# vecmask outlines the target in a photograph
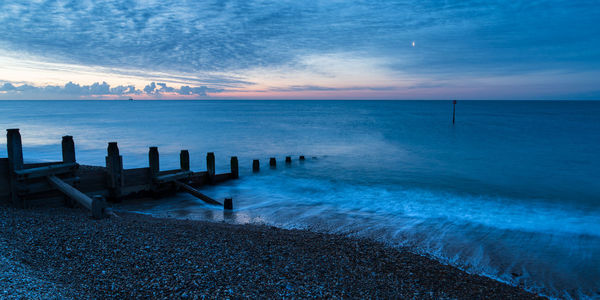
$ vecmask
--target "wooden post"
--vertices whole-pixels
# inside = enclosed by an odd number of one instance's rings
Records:
[[[63,162],[68,163],[68,162],[72,163],[76,163],[75,148],[73,138],[72,136],[63,136],[62,139],[62,154]]]
[[[72,136],[63,136],[61,144],[62,148],[62,157],[63,163],[75,163],[76,161],[74,141]],[[68,207],[73,207],[73,200],[65,195],[65,202]],[[73,170],[70,175],[75,178],[75,170]],[[76,187],[76,181],[72,185]]]
[[[189,151],[187,150],[181,150],[180,155],[180,168],[185,171],[189,171],[190,169]]]
[[[159,170],[160,170],[159,165],[159,155],[158,148],[156,147],[150,147],[149,150],[149,167],[151,176],[154,177],[158,176]]]
[[[123,165],[122,156],[120,156],[118,147],[117,142],[109,142],[107,148],[106,165],[108,177],[108,184],[109,196],[112,200],[116,200],[120,195],[121,189],[124,185],[123,169]]]
[[[206,157],[207,163],[207,171],[210,181],[212,182],[214,178],[215,174],[215,156],[213,152],[208,152]]]
[[[9,167],[12,171],[19,170],[23,169],[23,165],[24,165],[23,161],[22,144],[21,137],[19,129],[7,129],[7,151],[9,162]]]
[[[304,155],[300,155],[299,158],[300,161],[304,161],[305,160],[305,156]]]
[[[17,181],[15,171],[23,169],[24,165],[23,161],[22,144],[21,137],[19,129],[7,129],[7,149],[8,163],[10,183],[11,197],[11,202],[15,205],[19,207],[24,207],[24,203],[18,194]]]
[[[232,210],[233,208],[232,198],[225,198],[224,201],[224,209],[227,210]]]
[[[276,158],[272,157],[269,162],[271,168],[276,168]]]
[[[457,101],[455,100],[453,100],[453,118],[452,123],[455,124],[455,108]]]
[[[260,170],[260,164],[258,159],[254,159],[256,160],[253,160],[252,168],[253,172],[259,172]]]
[[[92,207],[91,211],[92,215],[92,218],[96,219],[100,219],[106,217],[107,217],[107,215],[105,211],[106,207],[106,202],[104,198],[100,195],[96,195],[92,197]]]
[[[285,161],[286,165],[287,163],[288,165],[292,163],[291,157],[290,156],[286,156]]]
[[[231,170],[232,178],[235,179],[239,178],[239,171],[238,160],[236,156],[232,156],[230,162],[230,166]]]

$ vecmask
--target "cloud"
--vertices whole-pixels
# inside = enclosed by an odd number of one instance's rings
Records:
[[[0,91],[11,92],[16,90],[17,88],[13,85],[10,83],[6,83],[0,87]]]
[[[600,14],[596,0],[547,0],[485,1],[477,0],[301,1],[254,1],[236,0],[176,1],[129,0],[65,1],[39,0],[35,1],[0,1],[0,54],[4,51],[42,58],[49,63],[84,66],[100,70],[111,70],[125,78],[131,76],[144,77],[142,83],[155,82],[135,92],[127,86],[109,88],[101,83],[87,88],[71,86],[72,92],[112,94],[140,92],[147,96],[174,93],[183,95],[211,93],[210,89],[261,89],[280,84],[274,88],[314,91],[320,89],[351,89],[363,80],[374,79],[363,84],[375,88],[377,83],[385,88],[394,80],[399,86],[412,77],[422,81],[421,87],[458,78],[468,81],[486,77],[515,76],[515,85],[534,73],[577,74],[583,80],[589,73],[600,69],[600,28],[597,24]],[[378,61],[377,65],[364,64],[359,68],[349,62],[344,70],[324,62],[316,70],[305,58],[336,56],[344,53],[352,55],[352,60],[367,62]],[[310,80],[268,82],[274,78],[279,79],[282,69],[290,78],[301,73]],[[46,86],[47,91],[63,94],[66,87]],[[595,88],[597,81],[588,86],[572,91],[573,95]],[[158,82],[181,86],[194,86],[196,90],[163,86]],[[363,78],[351,71],[364,72],[374,70]],[[87,82],[106,80],[117,82],[101,76]],[[258,80],[252,76],[258,71],[265,75]],[[34,82],[66,82],[62,79]],[[325,83],[319,80],[328,76],[332,79]],[[12,78],[0,78],[6,81],[16,82]],[[557,82],[556,78],[548,78],[547,82]],[[117,81],[130,84],[130,80]]]
[[[153,82],[145,86],[143,90],[136,89],[134,85],[112,87],[106,82],[101,83],[97,82],[90,85],[82,85],[70,82],[61,87],[52,85],[42,86],[34,86],[27,84],[17,85],[7,82],[0,86],[0,99],[15,99],[15,96],[20,99],[38,99],[40,96],[49,98],[66,97],[81,99],[92,98],[112,98],[109,96],[129,96],[136,95],[149,96],[149,98],[161,98],[166,95],[177,98],[177,95],[188,96],[206,97],[213,93],[219,93],[225,91],[222,89],[217,89],[204,86],[193,87],[187,86],[182,86],[179,88],[170,87],[165,83],[157,83]]]
[[[54,58],[61,61],[90,65],[193,72],[212,71],[236,71],[250,68],[298,64],[300,57],[311,54],[353,51],[387,58],[390,68],[419,73],[448,73],[465,72],[486,73],[537,71],[548,69],[591,69],[599,67],[600,43],[600,28],[596,22],[600,17],[596,1],[547,0],[529,1],[436,1],[430,0],[384,1],[202,1],[132,1],[101,0],[97,1],[47,1],[25,2],[4,1],[0,5],[0,25],[4,28],[0,44],[4,47]]]
[[[144,87],[144,89],[143,89],[145,93],[149,94],[154,93],[155,89],[156,89],[156,85],[155,82],[152,82],[152,83]]]
[[[177,92],[178,94],[185,95],[194,95],[207,96],[209,92],[210,93],[219,93],[224,91],[223,89],[219,89],[209,88],[205,86],[196,87],[182,86],[181,87]]]

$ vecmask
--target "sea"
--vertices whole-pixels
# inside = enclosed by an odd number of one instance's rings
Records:
[[[179,168],[179,150],[189,149],[192,170],[206,170],[206,152],[215,152],[217,173],[229,172],[229,157],[238,156],[241,179],[201,189],[216,200],[232,196],[235,208],[233,214],[224,214],[222,208],[211,206],[185,193],[162,199],[129,202],[116,208],[162,217],[258,224],[294,229],[303,229],[377,240],[394,247],[402,247],[462,269],[556,298],[600,298],[600,101],[457,101],[456,122],[452,123],[452,101],[241,101],[204,100],[200,101],[0,101],[0,128],[21,128],[26,163],[61,160],[61,135],[73,135],[79,164],[105,165],[107,142],[118,142],[125,169],[148,166],[148,146],[158,146],[161,170]],[[253,174],[251,166],[254,159],[260,159],[261,171]],[[0,139],[0,156],[6,157],[5,139]],[[268,166],[269,157],[276,157],[278,164],[274,170]],[[290,165],[283,164],[286,156],[293,157]]]

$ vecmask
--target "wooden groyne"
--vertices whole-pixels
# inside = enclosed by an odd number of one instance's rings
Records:
[[[172,170],[160,170],[158,147],[149,147],[149,167],[143,168],[123,169],[123,160],[116,142],[108,143],[105,166],[81,166],[76,162],[75,144],[72,136],[63,136],[62,141],[62,161],[30,164],[24,164],[21,137],[19,129],[7,129],[7,158],[0,158],[0,199],[18,207],[70,205],[79,205],[89,210],[94,218],[102,218],[110,214],[106,202],[119,202],[126,198],[141,195],[156,197],[175,192],[184,191],[210,204],[220,205],[227,209],[233,209],[232,199],[228,198],[222,203],[203,194],[197,189],[207,184],[216,184],[239,177],[238,162],[237,157],[231,157],[231,173],[215,174],[215,153],[207,152],[207,171],[194,172],[190,170],[189,152],[183,149],[180,154],[180,168]]]

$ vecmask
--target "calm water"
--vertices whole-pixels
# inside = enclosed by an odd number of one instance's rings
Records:
[[[68,134],[75,136],[78,162],[103,165],[108,141],[118,141],[126,168],[147,166],[147,146],[159,146],[162,168],[177,168],[179,149],[190,149],[192,169],[205,170],[205,152],[215,151],[218,172],[227,172],[229,155],[238,155],[240,163],[241,180],[207,189],[206,193],[216,198],[233,196],[236,212],[232,217],[224,217],[221,209],[212,208],[185,194],[166,200],[129,204],[126,209],[173,217],[264,223],[285,228],[303,228],[372,238],[396,245],[402,245],[465,269],[556,296],[600,297],[600,102],[514,102],[464,101],[457,104],[457,125],[451,126],[451,102],[416,101],[390,102],[369,101],[355,102],[314,101],[299,102],[163,101],[142,102],[69,101],[20,102],[0,101],[0,128],[21,128],[25,159],[31,161],[60,160],[60,136]],[[308,156],[305,163],[294,162],[290,168],[283,165],[283,156],[301,154]],[[250,173],[251,159],[261,159],[262,172],[257,175]],[[269,170],[266,164],[271,155],[280,159],[278,170]],[[0,156],[6,156],[6,147],[1,145]]]

